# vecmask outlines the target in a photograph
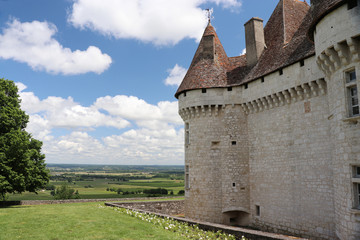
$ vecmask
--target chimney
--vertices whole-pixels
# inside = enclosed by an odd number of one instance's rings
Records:
[[[263,20],[259,18],[255,17],[254,17],[244,24],[245,28],[246,50],[246,57],[248,65],[251,66],[256,64],[263,51],[265,47],[265,42],[263,24]]]

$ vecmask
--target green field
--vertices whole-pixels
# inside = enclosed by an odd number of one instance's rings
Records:
[[[15,239],[51,239],[55,240],[66,239],[117,239],[130,240],[134,239],[139,240],[144,239],[183,239],[175,233],[163,229],[150,223],[145,222],[124,214],[120,214],[116,212],[111,208],[99,208],[99,203],[74,203],[70,204],[45,205],[27,206],[17,206],[5,208],[0,208],[0,240]],[[102,202],[100,206],[104,206]]]
[[[177,196],[180,190],[184,190],[184,180],[183,167],[175,166],[103,166],[81,165],[56,165],[49,168],[51,171],[51,180],[48,184],[58,187],[63,184],[67,184],[72,188],[78,191],[82,199],[120,198],[146,197],[150,195],[141,192],[145,189],[149,189],[164,188],[168,190],[169,196],[171,191]],[[44,190],[38,190],[38,194],[26,192],[19,194],[9,194],[8,200],[16,201],[19,200],[49,200],[54,199],[51,194],[51,190]],[[119,194],[115,191],[121,189],[123,193]]]

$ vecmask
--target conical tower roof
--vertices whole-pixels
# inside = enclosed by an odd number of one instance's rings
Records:
[[[194,56],[190,66],[187,72],[175,95],[176,98],[182,92],[189,90],[200,89],[204,88],[225,87],[227,84],[226,75],[229,64],[229,60],[217,35],[213,26],[209,22],[203,34],[202,38],[200,42],[197,50]]]

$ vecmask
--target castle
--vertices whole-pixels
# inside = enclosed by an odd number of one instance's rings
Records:
[[[310,7],[306,2],[298,0],[280,0],[265,27],[261,18],[252,18],[245,25],[246,55],[228,57],[213,27],[209,23],[205,30],[189,69],[175,95],[179,103],[179,113],[185,124],[185,214],[188,218],[217,223],[252,227],[263,230],[289,234],[316,239],[332,239],[351,240],[360,239],[360,116],[359,112],[360,64],[360,0],[312,0]]]

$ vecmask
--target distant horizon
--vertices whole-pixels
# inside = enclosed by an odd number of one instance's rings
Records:
[[[139,164],[135,165],[119,164],[87,164],[79,163],[81,164],[73,163],[46,163],[47,167],[49,165],[72,165],[76,166],[80,165],[95,166],[186,166],[184,165],[150,165],[152,164],[146,165],[145,164],[143,165]]]

